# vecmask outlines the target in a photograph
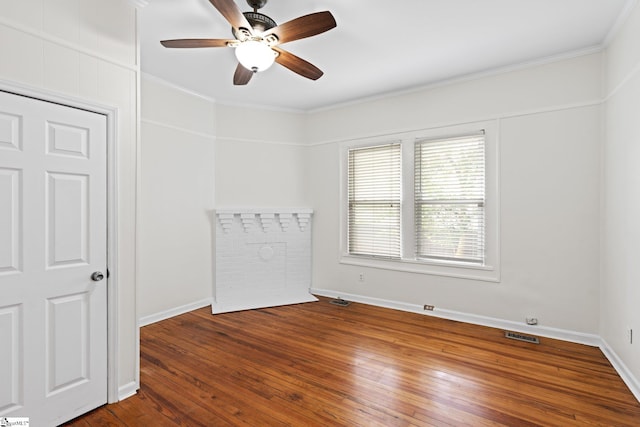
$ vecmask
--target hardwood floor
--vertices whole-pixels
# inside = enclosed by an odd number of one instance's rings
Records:
[[[354,303],[347,307],[337,307],[322,298],[321,302],[216,315],[206,308],[141,328],[141,387],[138,394],[117,404],[107,405],[71,422],[68,426],[284,426],[640,426],[640,405],[598,348],[542,338],[539,345],[504,339],[504,331]]]

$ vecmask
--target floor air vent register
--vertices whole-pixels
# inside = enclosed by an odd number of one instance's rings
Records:
[[[540,342],[538,337],[521,334],[516,332],[506,331],[505,333],[505,337],[507,338],[516,340],[535,344],[539,344]]]

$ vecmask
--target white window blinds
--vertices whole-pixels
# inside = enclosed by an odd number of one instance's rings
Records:
[[[417,259],[431,259],[459,261],[485,264],[485,144],[484,134],[445,139],[418,141],[415,146],[415,203],[416,255]]]
[[[348,159],[348,250],[350,254],[395,258],[400,258],[401,252],[401,231],[400,227],[401,209],[401,147],[399,143],[390,144],[349,150]]]

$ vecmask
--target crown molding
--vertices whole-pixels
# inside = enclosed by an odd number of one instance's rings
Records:
[[[129,0],[134,6],[138,8],[142,8],[148,5],[149,1],[147,0]]]
[[[616,20],[613,25],[608,32],[604,39],[602,44],[605,48],[609,46],[613,40],[617,37],[621,29],[627,21],[634,10],[637,6],[639,2],[638,0],[627,0],[623,8],[620,12]]]
[[[141,76],[145,79],[154,82],[158,83],[173,89],[184,93],[204,100],[213,103],[217,103],[216,99],[202,94],[186,88],[164,79],[156,76],[147,72],[141,72]]]

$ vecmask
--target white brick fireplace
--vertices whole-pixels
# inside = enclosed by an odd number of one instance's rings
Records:
[[[312,210],[305,208],[292,209],[288,208],[275,209],[245,208],[224,208],[216,210],[215,280],[212,310],[214,314],[255,308],[318,301],[309,291],[311,278],[311,228]]]

